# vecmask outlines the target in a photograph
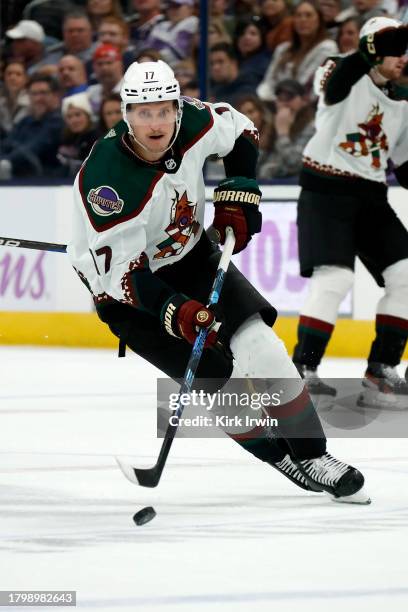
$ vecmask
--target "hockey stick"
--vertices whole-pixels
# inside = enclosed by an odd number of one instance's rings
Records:
[[[174,425],[169,423],[164,438],[156,464],[152,467],[143,469],[134,467],[124,462],[116,456],[117,462],[124,475],[133,483],[146,487],[156,487],[161,477],[169,452],[178,429],[178,424]],[[229,226],[226,231],[226,239],[223,251],[220,259],[208,302],[208,306],[214,305],[218,302],[225,277],[231,258],[235,243],[235,237],[232,229]],[[184,378],[179,391],[179,397],[191,391],[195,376],[203,351],[205,342],[208,332],[206,328],[201,328],[193,347],[192,352],[185,371]],[[177,417],[177,423],[183,412],[184,406],[180,403],[171,416]]]
[[[67,245],[36,241],[4,237],[0,237],[0,246],[10,247],[14,247],[23,248],[56,252],[66,253]],[[212,226],[207,229],[207,234],[211,241],[217,242],[217,239],[214,233]]]
[[[0,237],[0,246],[24,248],[56,252],[66,253],[67,245],[44,242],[2,237]]]

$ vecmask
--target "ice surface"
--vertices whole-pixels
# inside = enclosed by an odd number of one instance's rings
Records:
[[[161,442],[155,438],[155,384],[157,371],[134,355],[118,360],[113,351],[36,349],[4,347],[0,349],[1,376],[0,401],[0,590],[77,590],[77,609],[106,612],[147,611],[297,612],[381,611],[386,607],[394,612],[408,610],[408,487],[408,451],[405,439],[351,440],[330,440],[331,452],[363,469],[373,501],[371,506],[336,505],[325,496],[302,491],[271,468],[252,458],[227,439],[175,440],[163,478],[156,490],[143,489],[128,482],[116,466],[114,455],[131,455],[139,466],[153,464]],[[326,360],[321,371],[326,377],[356,376],[363,371],[364,362],[356,360]],[[136,528],[131,516],[145,505],[153,505],[159,515],[149,524]]]

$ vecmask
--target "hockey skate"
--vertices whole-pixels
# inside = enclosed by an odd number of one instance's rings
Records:
[[[386,408],[408,408],[408,383],[406,379],[399,376],[397,368],[384,364],[373,362],[369,363],[362,383],[364,390],[359,396],[356,404],[361,407]]]
[[[312,368],[300,363],[294,363],[301,377],[305,380],[305,385],[310,395],[316,409],[328,409],[332,407],[334,403],[334,399],[337,394],[337,390],[333,387],[323,382],[317,372],[317,368]]]
[[[333,457],[328,453],[325,454],[317,458],[299,461],[295,461],[295,463],[307,481],[312,490],[317,491],[324,490],[335,502],[362,504],[368,504],[372,502],[364,490],[364,476],[355,468]]]
[[[301,488],[308,491],[320,492],[324,489],[313,488],[310,486],[307,480],[300,470],[288,454],[279,462],[274,463],[270,462],[270,466],[271,465],[295,484]]]

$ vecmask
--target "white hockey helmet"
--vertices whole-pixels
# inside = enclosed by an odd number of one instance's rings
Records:
[[[176,116],[176,127],[175,134],[171,142],[164,152],[171,148],[180,130],[182,114],[182,101],[180,98],[180,87],[178,82],[171,67],[162,60],[147,62],[133,62],[126,71],[123,80],[120,93],[122,104],[122,115],[129,128],[129,133],[134,137],[132,128],[127,118],[127,104],[147,103],[167,101],[175,101],[177,109]]]
[[[399,28],[402,24],[401,22],[395,19],[390,18],[386,17],[373,17],[366,22],[362,27],[359,35],[360,39],[370,34],[373,34],[382,30],[392,28]]]

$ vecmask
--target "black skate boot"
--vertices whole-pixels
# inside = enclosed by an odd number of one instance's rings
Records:
[[[357,469],[333,457],[328,452],[321,456],[322,457],[294,462],[306,479],[313,490],[322,490],[329,494],[334,501],[346,503],[367,504],[372,502],[364,490],[364,477]]]
[[[307,480],[297,466],[292,460],[288,453],[284,458],[285,459],[275,463],[267,462],[285,476],[295,484],[301,488],[308,491],[320,492],[324,490],[321,487],[320,489],[316,487],[312,488],[309,484]]]
[[[408,383],[407,378],[400,377],[396,367],[376,362],[369,362],[362,384],[364,388],[357,401],[357,405],[361,407],[388,408],[408,408]]]
[[[317,368],[313,368],[299,363],[294,363],[301,377],[305,380],[305,384],[314,404],[316,409],[327,409],[332,407],[334,403],[334,399],[337,394],[337,390],[333,387],[323,382],[317,372]]]

